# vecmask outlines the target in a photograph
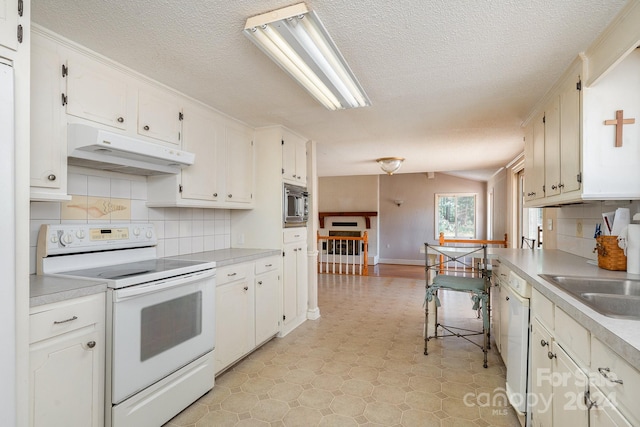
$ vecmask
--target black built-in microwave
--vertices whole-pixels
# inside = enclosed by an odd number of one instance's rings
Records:
[[[283,210],[283,223],[285,227],[297,227],[306,226],[309,213],[309,205],[308,200],[309,196],[306,188],[286,183],[283,186],[283,199],[284,203]]]

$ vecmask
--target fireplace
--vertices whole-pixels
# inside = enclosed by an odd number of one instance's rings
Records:
[[[317,234],[322,237],[319,247],[321,253],[330,257],[360,258],[364,253],[364,249],[362,241],[346,240],[337,241],[338,247],[334,247],[334,242],[333,238],[345,237],[356,238],[362,238],[366,231],[368,239],[367,248],[368,265],[375,265],[378,261],[378,228],[379,228],[377,211],[346,211],[342,212],[319,212],[320,228]]]
[[[327,253],[331,255],[360,255],[361,245],[360,241],[352,240],[328,240],[329,247]],[[342,237],[361,237],[361,231],[345,231],[329,230],[329,236]]]

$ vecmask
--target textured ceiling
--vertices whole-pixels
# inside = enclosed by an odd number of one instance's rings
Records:
[[[32,21],[210,105],[227,114],[256,127],[280,123],[317,142],[319,176],[381,174],[374,161],[376,157],[399,156],[407,158],[400,172],[475,171],[474,178],[488,176],[523,151],[521,124],[536,103],[579,53],[587,48],[626,3],[621,0],[362,0],[358,1],[308,0],[307,5],[317,12],[371,100],[372,107],[338,111],[327,111],[264,55],[242,33],[246,18],[298,2],[294,0],[132,0],[32,0]]]

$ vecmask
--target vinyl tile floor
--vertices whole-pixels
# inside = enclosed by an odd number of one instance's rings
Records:
[[[423,355],[424,281],[404,278],[342,276],[321,274],[318,280],[320,319],[306,322],[283,338],[274,338],[217,378],[213,389],[167,423],[164,427],[279,426],[420,426],[457,427],[520,426],[515,414],[507,402],[505,388],[505,368],[498,353],[493,349],[489,351],[489,368],[482,368],[482,350],[460,338],[429,340],[429,356]],[[477,328],[480,324],[467,294],[451,292],[442,297],[442,315],[449,323]]]

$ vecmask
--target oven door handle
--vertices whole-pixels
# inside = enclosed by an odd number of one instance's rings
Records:
[[[177,278],[171,278],[144,284],[132,286],[122,289],[115,290],[115,301],[123,301],[130,298],[157,292],[176,287],[215,276],[215,269],[211,269],[205,271],[193,273]]]

